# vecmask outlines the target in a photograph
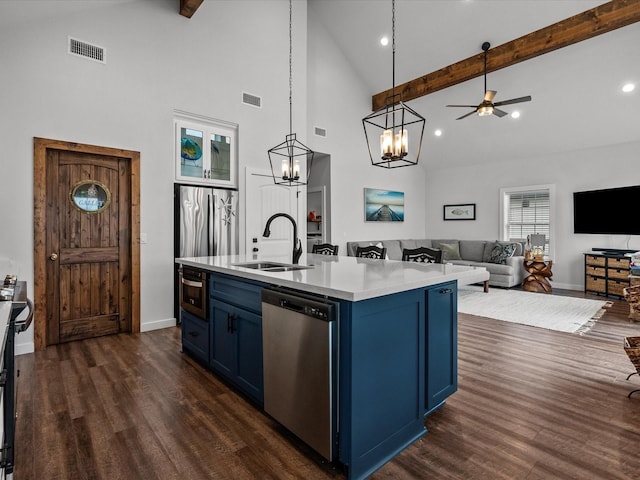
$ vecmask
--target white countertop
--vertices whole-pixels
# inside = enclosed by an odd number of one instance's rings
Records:
[[[314,265],[309,269],[281,272],[270,272],[236,266],[235,264],[270,261],[291,264],[291,258],[275,257],[248,254],[243,255],[177,258],[176,263],[196,267],[213,272],[217,272],[321,295],[352,301],[357,301],[429,286],[457,279],[459,285],[478,283],[489,279],[489,272],[483,267],[475,267],[447,264],[424,264],[391,260],[380,260],[342,256],[335,256],[311,254],[302,255],[299,265]]]

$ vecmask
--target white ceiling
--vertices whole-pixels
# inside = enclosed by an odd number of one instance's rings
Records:
[[[458,121],[454,120],[468,110],[461,108],[445,108],[446,104],[479,104],[484,94],[483,78],[477,78],[406,103],[427,119],[420,164],[445,163],[450,166],[539,157],[554,153],[636,141],[640,141],[640,22],[487,75],[487,87],[498,91],[495,102],[531,94],[532,102],[502,107],[506,112],[521,111],[520,119],[474,116]],[[396,86],[481,52],[481,44],[487,40],[494,47],[551,24],[604,3],[600,1],[578,0],[396,0]],[[382,47],[378,41],[385,34],[391,37],[391,0],[309,0],[309,13],[320,20],[355,68],[372,95],[392,87],[391,46]],[[624,95],[619,88],[629,80],[637,84],[636,91]],[[441,138],[433,135],[435,128],[443,131]]]
[[[487,88],[497,90],[496,101],[530,95],[533,101],[501,108],[508,112],[521,111],[520,119],[472,116],[458,121],[454,120],[468,110],[460,108],[445,108],[446,104],[479,104],[485,91],[481,77],[406,103],[427,119],[420,163],[425,166],[460,165],[546,156],[552,153],[640,141],[640,22],[591,39],[489,74]],[[599,0],[396,0],[396,86],[481,52],[482,42],[489,41],[494,47],[604,3]],[[378,42],[383,35],[391,36],[391,0],[308,0],[308,13],[321,21],[359,74],[370,95],[389,89],[392,83],[391,46],[383,47]],[[59,15],[63,6],[71,6],[76,9],[102,8],[115,4],[149,0],[40,0],[37,19],[32,9],[24,9],[19,1],[3,3],[7,22],[26,22]],[[179,0],[153,0],[159,8],[174,8],[177,16]],[[637,83],[637,89],[629,95],[620,91],[621,85],[630,81]],[[440,138],[432,134],[437,128],[444,132]]]

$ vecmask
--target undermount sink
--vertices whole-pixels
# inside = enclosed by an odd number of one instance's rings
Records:
[[[313,268],[313,266],[308,266],[292,264],[287,264],[272,262],[254,262],[250,263],[246,263],[234,264],[234,266],[245,268],[249,268],[263,271],[274,272],[282,272],[309,269]]]
[[[272,272],[279,272],[292,271],[308,269],[314,268],[311,266],[289,265],[285,265],[287,266],[273,267],[267,268],[261,270]]]

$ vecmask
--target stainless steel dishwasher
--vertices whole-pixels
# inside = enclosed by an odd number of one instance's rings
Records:
[[[283,289],[262,289],[262,323],[264,384],[264,408],[266,412],[325,458],[332,461],[334,457],[337,425],[337,324],[339,304],[319,297],[314,297]]]

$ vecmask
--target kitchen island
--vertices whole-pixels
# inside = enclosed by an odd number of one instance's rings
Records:
[[[443,405],[447,397],[457,390],[457,285],[482,282],[490,277],[486,269],[446,264],[419,264],[408,262],[307,254],[302,256],[299,267],[263,269],[251,268],[270,262],[287,264],[287,258],[266,258],[247,255],[181,258],[175,261],[181,265],[195,267],[209,272],[209,315],[207,319],[195,319],[188,315],[183,317],[183,349],[224,377],[261,406],[263,400],[261,291],[267,288],[278,287],[304,295],[337,302],[339,313],[330,355],[335,374],[331,391],[334,416],[331,421],[334,447],[329,459],[345,465],[350,479],[366,478],[425,433],[424,417]],[[201,341],[208,337],[208,346]]]

